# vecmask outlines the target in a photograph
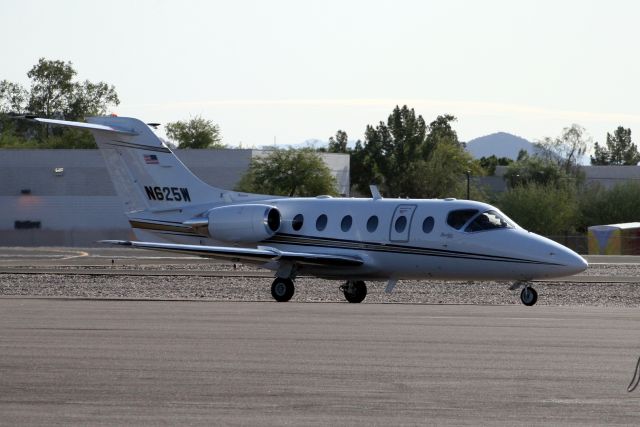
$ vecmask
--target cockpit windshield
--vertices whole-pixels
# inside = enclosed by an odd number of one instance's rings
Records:
[[[516,227],[502,214],[494,210],[488,210],[477,215],[465,229],[466,232],[474,232],[497,229],[512,228]]]
[[[447,220],[447,224],[455,229],[459,229],[463,226],[473,217],[478,213],[478,209],[462,209],[460,210],[455,210],[448,213]]]

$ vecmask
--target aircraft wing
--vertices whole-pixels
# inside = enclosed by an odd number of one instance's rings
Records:
[[[247,248],[193,245],[117,240],[104,240],[100,243],[120,245],[136,248],[174,252],[219,259],[224,259],[237,262],[260,263],[284,261],[305,265],[347,267],[362,266],[363,260],[354,256],[281,251],[271,247]]]

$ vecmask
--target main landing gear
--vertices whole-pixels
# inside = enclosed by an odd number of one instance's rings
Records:
[[[348,281],[340,287],[343,290],[345,298],[349,303],[358,303],[362,302],[365,298],[367,294],[367,289],[366,285],[364,281]]]
[[[279,302],[286,302],[290,300],[294,294],[295,288],[293,280],[288,278],[277,277],[273,282],[271,288],[272,297]],[[351,303],[359,303],[363,301],[367,294],[367,288],[364,281],[347,281],[341,288],[347,301]]]
[[[271,293],[274,299],[279,302],[286,302],[290,300],[294,294],[295,290],[294,284],[292,280],[288,278],[283,278],[277,277],[273,282],[271,288]]]
[[[537,291],[526,282],[515,282],[510,288],[511,290],[515,290],[521,286],[522,286],[520,297],[522,303],[526,306],[532,306],[536,304],[538,297]]]

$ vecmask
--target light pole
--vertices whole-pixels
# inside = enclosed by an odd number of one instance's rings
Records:
[[[464,173],[466,174],[467,182],[467,195],[466,199],[469,200],[470,198],[470,176],[471,172],[472,171],[468,170]]]

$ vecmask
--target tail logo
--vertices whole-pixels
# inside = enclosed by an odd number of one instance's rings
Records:
[[[146,164],[160,164],[156,155],[149,155],[145,154],[144,156],[144,160]]]

